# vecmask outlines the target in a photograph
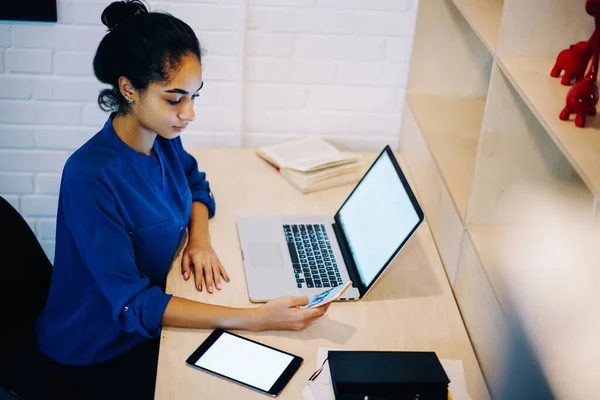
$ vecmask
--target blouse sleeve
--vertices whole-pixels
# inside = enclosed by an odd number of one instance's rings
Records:
[[[209,218],[213,217],[216,211],[216,205],[212,191],[210,189],[209,183],[206,179],[206,173],[198,171],[198,164],[195,158],[186,151],[183,147],[180,138],[174,139],[175,148],[186,175],[192,195],[192,201],[199,201],[206,205],[209,211]]]
[[[160,332],[160,321],[171,295],[165,293],[158,287],[149,287],[149,279],[136,267],[132,243],[123,221],[118,211],[115,199],[109,188],[97,178],[76,173],[63,175],[58,218],[64,219],[70,231],[72,239],[84,262],[84,267],[88,269],[95,280],[100,290],[111,306],[113,318],[125,332],[138,332],[147,337],[157,337]]]

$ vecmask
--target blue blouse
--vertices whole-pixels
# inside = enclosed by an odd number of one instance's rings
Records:
[[[101,130],[69,158],[63,170],[58,206],[55,261],[48,301],[37,322],[38,343],[43,352],[58,363],[72,365],[87,365],[109,360],[127,351],[147,338],[157,337],[160,333],[160,321],[171,295],[165,293],[166,278],[175,252],[183,237],[190,218],[192,201],[199,201],[207,205],[210,219],[215,214],[215,203],[204,173],[199,172],[196,160],[183,149],[180,138],[169,140],[158,136],[154,144],[155,156],[142,155],[129,147],[118,137],[112,126],[113,113]]]

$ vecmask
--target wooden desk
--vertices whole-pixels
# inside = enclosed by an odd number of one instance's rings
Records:
[[[359,302],[336,303],[331,306],[326,316],[300,332],[271,331],[255,333],[244,331],[236,332],[244,336],[303,357],[304,364],[279,396],[283,399],[301,399],[301,393],[315,369],[317,346],[326,347],[379,350],[435,351],[439,357],[463,360],[469,393],[473,399],[489,399],[488,393],[464,326],[428,227],[424,223],[369,294]],[[305,214],[312,215],[333,215],[352,189],[350,185],[306,195],[301,194],[277,174],[276,170],[257,157],[252,149],[213,149],[191,148],[189,152],[198,160],[200,170],[206,172],[217,202],[216,216],[209,222],[213,246],[230,275],[231,283],[223,283],[223,290],[212,294],[195,290],[191,281],[185,282],[180,273],[180,254],[176,257],[167,281],[167,292],[202,302],[235,307],[252,307],[248,299],[235,219],[240,215],[276,214],[285,215]],[[156,399],[266,399],[264,395],[187,366],[185,360],[209,334],[211,330],[197,330],[165,327],[162,331],[156,391]]]

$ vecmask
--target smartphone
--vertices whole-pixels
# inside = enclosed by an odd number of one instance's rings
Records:
[[[352,280],[347,282],[333,288],[327,290],[319,294],[314,296],[310,299],[308,304],[299,308],[312,308],[319,307],[326,304],[336,300],[352,285]]]
[[[300,357],[221,329],[216,329],[211,334],[186,361],[187,365],[204,371],[271,396],[275,397],[280,393],[300,367],[304,359]]]

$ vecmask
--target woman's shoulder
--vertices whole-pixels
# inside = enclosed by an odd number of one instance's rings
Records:
[[[63,177],[73,175],[85,175],[93,177],[98,177],[104,174],[107,168],[112,169],[119,169],[120,160],[118,154],[110,144],[105,140],[101,130],[91,138],[83,145],[70,155],[66,163],[63,172]]]

